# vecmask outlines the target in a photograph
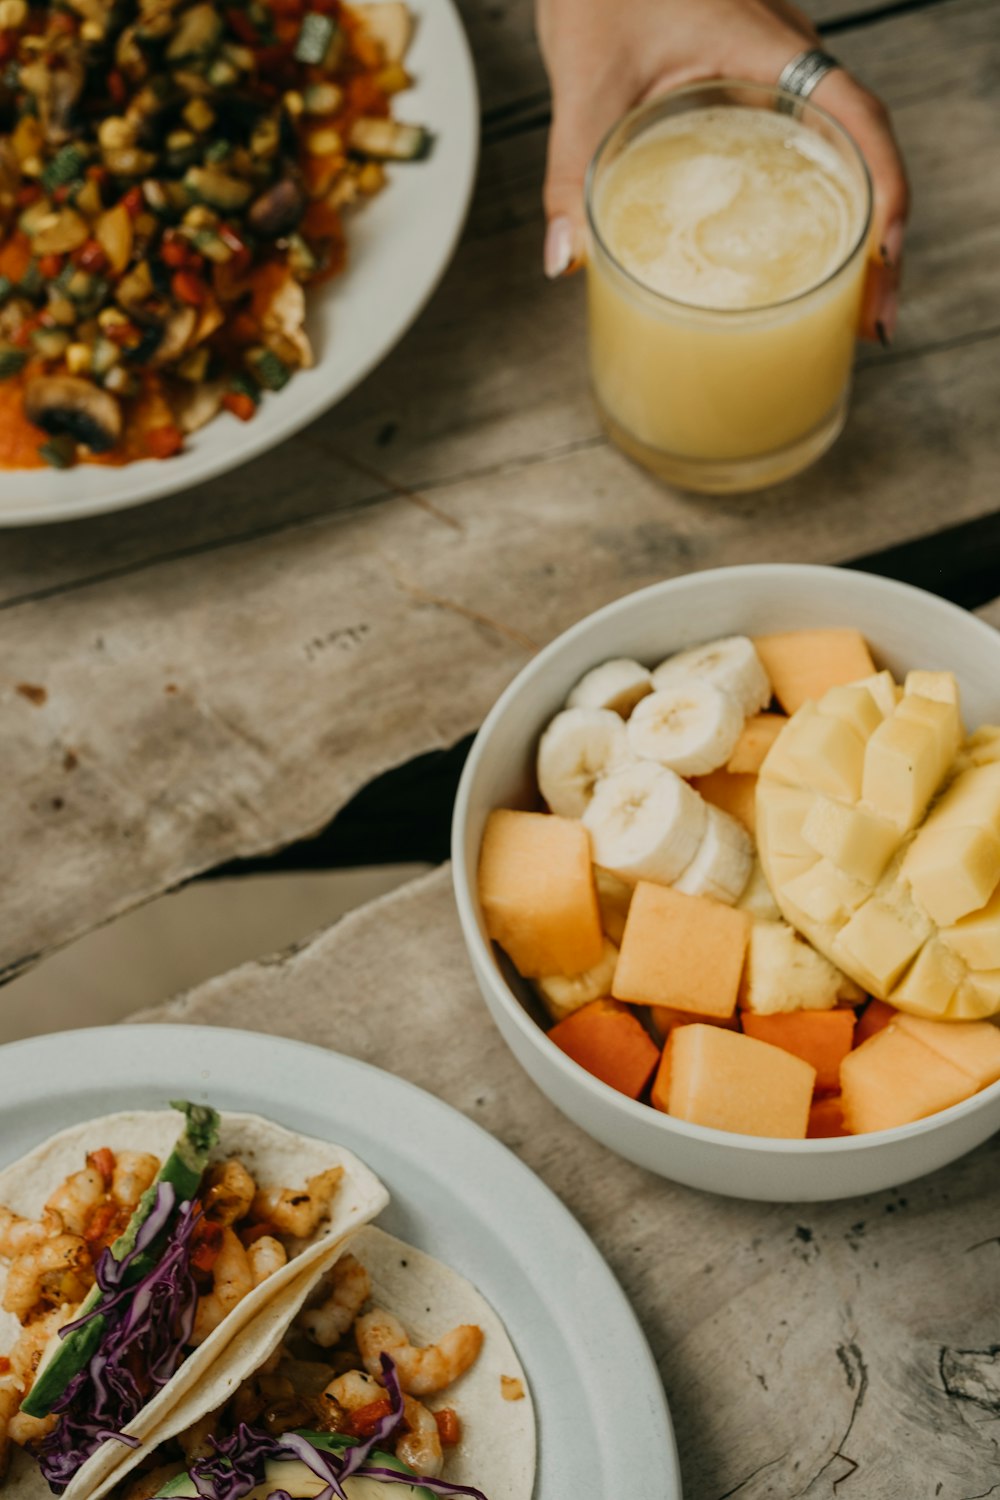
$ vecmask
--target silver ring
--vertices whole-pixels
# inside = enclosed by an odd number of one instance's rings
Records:
[[[791,59],[783,69],[777,80],[777,86],[802,98],[808,98],[821,80],[828,72],[842,66],[832,55],[818,48],[803,51]]]

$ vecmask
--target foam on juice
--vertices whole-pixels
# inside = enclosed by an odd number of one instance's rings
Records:
[[[619,263],[646,286],[677,301],[715,309],[749,309],[787,300],[821,283],[839,267],[854,246],[862,229],[859,195],[835,151],[823,139],[789,116],[746,107],[700,109],[659,123],[609,165],[594,203],[601,237]]]

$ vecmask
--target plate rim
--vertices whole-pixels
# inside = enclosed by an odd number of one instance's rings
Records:
[[[386,329],[330,397],[321,393],[300,404],[288,399],[275,432],[251,425],[234,427],[229,442],[197,459],[194,473],[179,474],[170,462],[142,461],[109,470],[85,466],[88,474],[125,474],[147,468],[132,490],[106,498],[96,495],[72,501],[72,470],[65,471],[66,493],[53,501],[19,498],[7,506],[0,505],[0,529],[60,524],[130,509],[200,486],[237,469],[286,442],[345,399],[399,344],[425,309],[452,262],[468,217],[477,176],[481,141],[481,101],[472,49],[456,0],[410,0],[420,21],[428,7],[437,11],[463,64],[460,77],[449,80],[463,92],[461,116],[454,123],[456,140],[463,144],[442,238],[436,248],[432,269],[401,320]],[[48,474],[44,469],[0,469],[0,487],[6,479],[12,486],[19,476]],[[324,364],[321,358],[314,368],[322,374]],[[294,382],[279,395],[286,396],[294,389]],[[416,82],[426,83],[426,74]]]
[[[245,1096],[249,1109],[265,1079],[274,1087],[279,1071],[271,1068],[276,1050],[293,1059],[310,1058],[319,1069],[365,1081],[372,1089],[407,1100],[432,1123],[433,1131],[465,1137],[476,1143],[464,1154],[496,1169],[469,1174],[464,1195],[439,1177],[442,1192],[473,1205],[478,1195],[495,1205],[501,1176],[518,1186],[519,1216],[536,1225],[543,1216],[558,1226],[557,1241],[573,1258],[575,1299],[581,1266],[600,1290],[602,1317],[617,1344],[627,1348],[631,1376],[628,1388],[610,1387],[632,1419],[640,1408],[648,1436],[653,1434],[659,1453],[599,1450],[610,1469],[629,1454],[635,1465],[635,1478],[625,1476],[627,1493],[651,1500],[682,1500],[680,1465],[670,1411],[658,1368],[637,1316],[617,1278],[588,1233],[554,1191],[509,1148],[476,1121],[408,1079],[350,1055],[299,1039],[245,1029],[180,1023],[121,1024],[49,1033],[0,1045],[0,1117],[27,1104],[41,1105],[74,1079],[83,1090],[88,1055],[103,1065],[89,1089],[122,1086],[114,1071],[138,1067],[137,1089],[156,1086],[145,1076],[162,1069],[166,1080],[187,1047],[192,1083],[203,1088],[205,1068],[211,1068],[227,1088]],[[539,1465],[536,1474],[536,1500],[542,1500],[540,1487],[545,1459],[544,1400],[522,1340],[518,1352],[532,1386],[538,1419]],[[500,1221],[495,1235],[520,1271],[526,1266],[524,1237]],[[305,1106],[334,1125],[339,1098],[335,1089]],[[377,1123],[378,1107],[364,1123],[371,1134],[380,1130],[387,1149],[400,1151],[399,1142]],[[553,1280],[547,1288],[563,1298],[567,1315],[578,1311],[567,1287]],[[247,1071],[239,1059],[241,1052],[255,1056],[261,1071]],[[594,1371],[580,1371],[580,1385],[590,1396]],[[293,1113],[303,1104],[287,1094],[287,1108]],[[262,1111],[275,1102],[270,1095],[256,1106]],[[0,1137],[0,1165],[6,1165],[5,1143]],[[536,1200],[530,1212],[523,1211],[524,1198]],[[392,1198],[405,1207],[406,1189]]]

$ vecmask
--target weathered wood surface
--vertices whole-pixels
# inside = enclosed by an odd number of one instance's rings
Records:
[[[670,1184],[621,1161],[564,1120],[524,1075],[496,1032],[476,991],[454,912],[449,871],[445,868],[353,914],[292,954],[236,969],[140,1019],[244,1027],[329,1046],[406,1077],[441,1097],[501,1139],[554,1189],[592,1235],[629,1294],[657,1357],[678,1433],[686,1500],[847,1500],[977,1500],[1000,1484],[996,1438],[1000,1404],[1000,1205],[996,1191],[1000,1137],[948,1169],[896,1191],[831,1205],[758,1205],[718,1199]]]
[[[1000,469],[994,429],[1000,401],[1000,228],[986,190],[1000,158],[999,43],[994,0],[950,0],[838,35],[836,49],[893,103],[918,189],[907,316],[897,348],[863,355],[854,414],[844,439],[818,469],[773,494],[726,502],[693,500],[658,486],[609,447],[598,431],[586,388],[581,285],[544,286],[538,267],[544,124],[493,117],[532,58],[525,0],[509,8],[469,5],[468,16],[487,77],[487,140],[477,201],[458,259],[422,320],[380,370],[337,410],[273,454],[186,497],[71,526],[5,533],[0,544],[0,825],[7,857],[0,883],[0,973],[9,973],[55,946],[222,860],[279,846],[321,827],[355,790],[380,770],[466,734],[535,646],[607,599],[666,574],[746,559],[838,560],[994,510]]]

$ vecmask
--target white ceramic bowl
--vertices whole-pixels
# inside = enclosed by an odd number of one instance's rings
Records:
[[[687,1124],[627,1098],[590,1075],[554,1046],[534,1018],[539,1014],[528,987],[493,947],[486,934],[476,888],[478,853],[486,818],[494,807],[537,807],[533,765],[538,736],[584,671],[606,659],[623,655],[654,663],[675,650],[728,634],[853,625],[867,637],[877,661],[900,677],[908,668],[951,669],[959,678],[966,723],[1000,722],[1000,634],[967,612],[924,592],[877,576],[826,567],[773,564],[706,571],[658,584],[608,605],[554,640],[515,678],[492,710],[476,738],[459,787],[453,826],[453,875],[460,920],[480,990],[504,1038],[529,1075],[562,1111],[591,1135],[625,1157],[672,1180],[717,1193],[766,1201],[828,1200],[878,1191],[930,1172],[975,1147],[1000,1127],[1000,1084],[916,1124],[868,1135],[809,1141],[753,1137]]]

